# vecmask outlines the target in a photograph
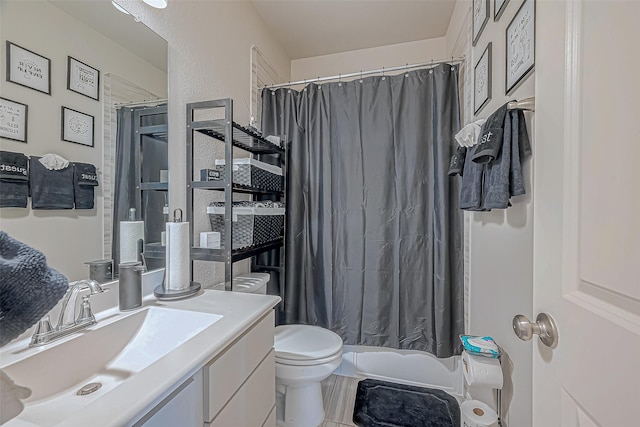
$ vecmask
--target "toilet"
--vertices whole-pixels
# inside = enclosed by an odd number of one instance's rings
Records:
[[[307,325],[282,325],[275,328],[274,346],[275,352],[276,400],[276,418],[278,427],[317,427],[323,422],[324,416],[321,382],[332,374],[341,365],[343,346],[342,339],[332,331],[320,327]],[[233,277],[233,289],[238,292],[265,294],[270,275],[266,273],[251,273]],[[211,287],[214,289],[224,290],[224,282]]]
[[[342,340],[336,333],[320,327],[305,325],[282,325],[275,328],[276,402],[277,426],[282,427],[317,427],[323,422],[324,412],[321,385],[321,381],[329,377],[339,366],[342,360]]]

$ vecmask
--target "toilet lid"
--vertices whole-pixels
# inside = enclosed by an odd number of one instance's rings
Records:
[[[336,334],[326,329],[314,326],[304,325],[282,325],[275,328],[275,343],[274,343],[276,359],[295,360],[313,360],[325,358],[332,356],[341,351],[343,346],[342,339]]]

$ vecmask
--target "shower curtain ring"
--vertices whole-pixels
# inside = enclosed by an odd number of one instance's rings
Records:
[[[342,84],[341,79],[341,75],[339,72],[339,79],[338,86],[341,86]]]
[[[361,69],[360,74],[360,78],[359,82],[362,83],[363,83],[363,72]]]
[[[382,80],[385,80],[385,68],[383,65],[382,70]]]

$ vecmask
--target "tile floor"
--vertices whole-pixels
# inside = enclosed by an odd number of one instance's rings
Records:
[[[325,413],[325,419],[323,423],[320,427],[337,427],[356,426],[353,422],[353,412],[358,382],[362,379],[333,375],[326,380],[322,382],[322,390]]]

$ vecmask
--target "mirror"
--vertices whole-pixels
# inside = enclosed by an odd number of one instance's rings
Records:
[[[99,184],[94,190],[94,207],[90,209],[32,209],[30,197],[27,208],[6,207],[0,209],[0,228],[11,236],[43,252],[49,265],[73,280],[89,277],[89,269],[85,262],[113,258],[112,247],[119,248],[119,219],[127,219],[130,208],[136,208],[136,220],[144,219],[146,243],[160,242],[165,218],[163,208],[167,200],[167,135],[166,122],[167,74],[167,42],[129,14],[117,11],[110,0],[82,1],[55,0],[19,1],[4,1],[0,3],[0,31],[3,61],[7,61],[7,47],[9,42],[49,60],[49,68],[40,71],[49,74],[49,94],[8,80],[5,63],[1,68],[0,98],[27,105],[26,142],[0,137],[0,150],[38,156],[54,153],[71,162],[89,163],[96,166]],[[79,143],[69,142],[73,138],[63,137],[64,113],[72,110],[93,121],[93,136]],[[162,267],[165,259],[161,258],[147,262],[150,269]],[[92,78],[97,80],[97,95],[91,96]],[[69,63],[74,71],[68,76]],[[140,136],[140,129],[149,134]]]

